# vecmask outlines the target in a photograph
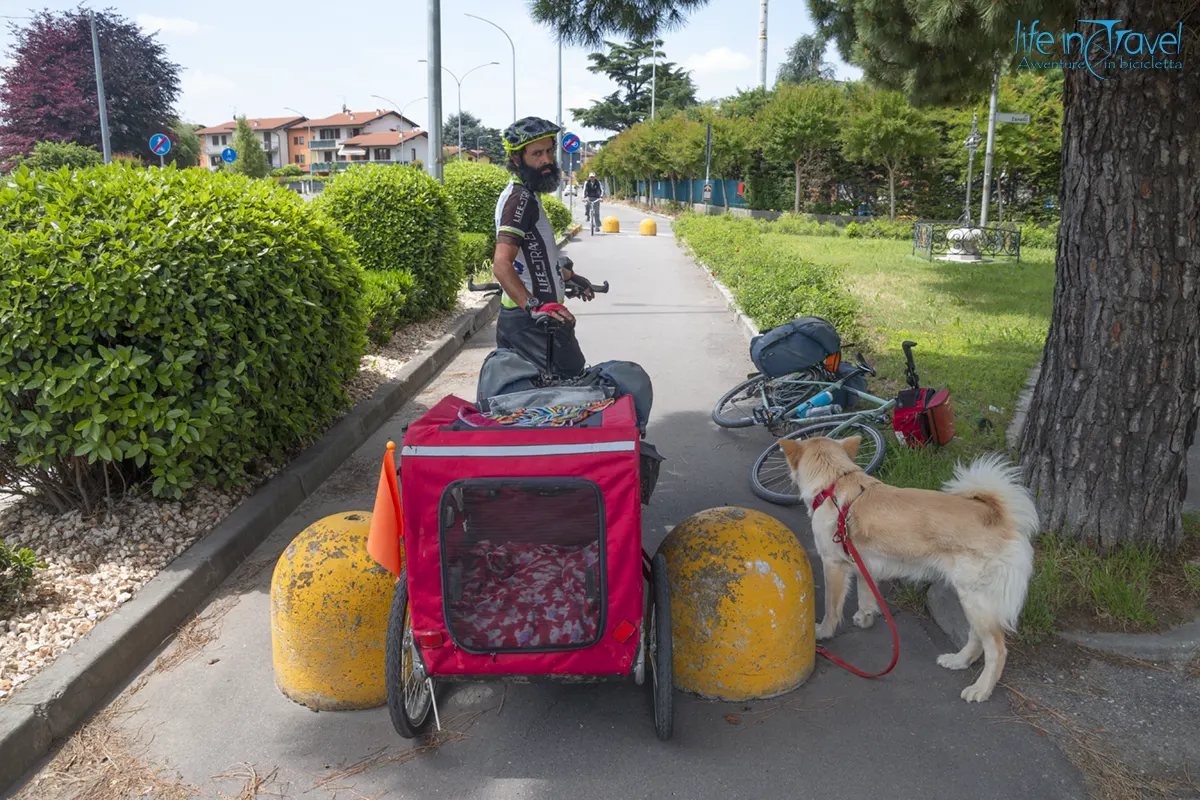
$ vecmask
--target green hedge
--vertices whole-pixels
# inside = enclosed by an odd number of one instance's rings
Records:
[[[676,237],[684,241],[730,290],[741,309],[762,331],[801,316],[814,315],[827,319],[846,337],[855,328],[856,304],[842,285],[840,270],[830,265],[819,265],[799,259],[784,249],[765,240],[755,220],[725,216],[713,217],[685,214],[672,224]]]
[[[356,241],[358,258],[366,269],[376,271],[404,271],[412,274],[413,286],[408,308],[414,318],[453,307],[465,278],[459,244],[459,219],[443,186],[424,172],[409,168],[363,164],[339,174],[327,183],[323,192],[311,201],[312,206],[344,229]]]
[[[460,239],[464,267],[467,275],[472,275],[481,267],[494,256],[495,248],[491,237],[484,234],[474,233],[462,233]]]
[[[555,195],[542,195],[542,202],[556,235],[560,236],[572,226],[572,216],[570,210]]]
[[[503,168],[490,164],[455,160],[444,167],[444,186],[459,216],[462,232],[487,235],[490,246],[494,249],[495,233],[495,215],[498,199],[511,180],[511,175]]]
[[[1046,227],[1034,224],[1025,224],[1020,226],[1022,247],[1031,247],[1055,249],[1057,245],[1058,222]]]
[[[349,403],[342,387],[355,373],[366,344],[362,272],[353,259],[352,244],[335,225],[309,211],[304,200],[267,182],[203,170],[140,169],[114,163],[77,172],[14,172],[0,187],[0,474],[9,482],[22,475],[36,479],[45,501],[57,507],[88,507],[109,490],[120,493],[124,482],[150,484],[153,495],[177,497],[200,480],[226,485],[239,482],[259,459],[279,460],[322,431]]]
[[[394,271],[365,271],[364,300],[368,321],[368,336],[373,343],[380,345],[388,343],[396,329],[413,316],[411,307],[415,282],[410,272],[392,270]]]

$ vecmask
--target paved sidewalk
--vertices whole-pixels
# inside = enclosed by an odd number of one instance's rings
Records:
[[[1012,718],[1005,691],[983,705],[965,704],[958,694],[978,673],[944,671],[933,660],[952,646],[934,624],[897,612],[903,651],[897,668],[882,680],[861,680],[821,660],[806,686],[783,698],[744,705],[705,702],[676,693],[675,739],[662,744],[655,738],[647,686],[469,685],[457,687],[442,708],[442,719],[465,736],[419,754],[393,732],[386,710],[314,713],[284,698],[273,683],[269,613],[270,570],[287,544],[310,523],[331,513],[372,508],[385,442],[448,393],[473,399],[478,368],[494,344],[494,327],[480,334],[418,398],[394,417],[277,530],[223,589],[233,604],[217,624],[213,640],[170,671],[147,673],[120,726],[148,744],[143,758],[198,788],[201,797],[236,796],[242,782],[217,776],[251,763],[260,775],[279,770],[262,796],[430,798],[723,798],[1084,798],[1080,775],[1046,739]],[[648,439],[667,457],[652,505],[645,509],[645,544],[652,553],[669,529],[697,511],[726,504],[759,508],[789,525],[813,553],[804,510],[772,506],[755,498],[749,487],[749,466],[771,439],[764,430],[719,430],[708,418],[714,400],[751,370],[747,344],[716,290],[676,247],[668,221],[657,219],[658,237],[637,236],[638,213],[608,203],[603,212],[619,217],[623,233],[591,236],[585,228],[567,248],[579,271],[593,281],[611,281],[611,292],[588,304],[574,303],[583,350],[592,363],[613,358],[638,360],[654,378],[655,398]],[[863,666],[885,664],[891,639],[885,625],[842,633],[830,647]],[[390,763],[324,784],[322,780],[382,752]],[[723,717],[733,712],[742,715],[736,726]]]

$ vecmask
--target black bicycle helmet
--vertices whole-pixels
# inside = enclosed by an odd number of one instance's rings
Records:
[[[510,153],[517,151],[533,142],[548,138],[555,137],[561,129],[550,121],[536,117],[526,117],[517,121],[507,128],[503,135],[506,151]]]

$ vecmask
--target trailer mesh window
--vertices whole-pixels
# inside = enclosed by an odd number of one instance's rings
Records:
[[[454,641],[466,650],[479,652],[568,650],[586,647],[597,642],[603,629],[605,602],[604,523],[602,495],[596,483],[578,478],[467,479],[450,484],[441,498],[439,523],[444,599],[447,623]]]

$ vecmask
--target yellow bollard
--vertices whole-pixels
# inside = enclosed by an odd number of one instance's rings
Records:
[[[610,216],[602,219],[602,232],[609,233],[618,233],[620,228],[619,222],[615,216]]]
[[[372,559],[366,549],[372,514],[363,510],[330,515],[310,525],[295,538],[280,557],[274,570],[271,588],[271,620],[273,657],[276,685],[289,699],[315,710],[369,709],[386,703],[384,652],[389,614],[396,578]]]
[[[791,530],[773,517],[747,508],[721,507],[699,512],[671,531],[658,550],[666,556],[670,584],[673,640],[673,670],[675,687],[707,698],[734,701],[768,698],[792,691],[806,681],[815,665],[815,594],[810,560]]]
[[[640,235],[647,236],[656,236],[657,227],[656,223],[653,219],[647,218],[640,223],[639,231]]]

